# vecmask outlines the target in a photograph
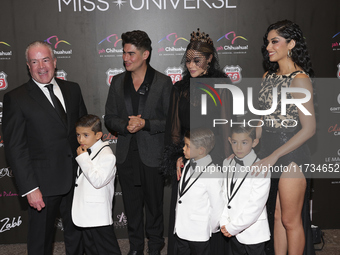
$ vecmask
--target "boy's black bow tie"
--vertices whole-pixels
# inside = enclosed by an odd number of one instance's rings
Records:
[[[238,159],[235,157],[234,158],[234,159],[237,165],[238,164],[242,166],[244,166],[244,165],[243,161]]]
[[[191,166],[194,171],[195,169],[197,164],[192,158],[190,161],[190,166]]]

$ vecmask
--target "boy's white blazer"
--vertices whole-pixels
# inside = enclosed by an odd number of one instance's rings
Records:
[[[72,207],[72,218],[75,225],[81,227],[93,227],[104,226],[113,224],[112,213],[112,205],[114,193],[114,182],[116,170],[116,158],[108,144],[108,142],[102,142],[100,139],[95,145],[91,147],[91,156],[87,153],[83,153],[75,158],[79,165],[77,172],[77,174]],[[91,160],[98,152],[100,151],[98,155],[92,160]],[[80,175],[80,167],[82,171]]]
[[[237,238],[240,243],[249,245],[263,242],[270,239],[270,232],[267,217],[266,204],[270,188],[270,171],[265,178],[263,171],[256,177],[249,172],[249,168],[254,162],[259,160],[253,150],[243,159],[245,167],[236,182],[232,192],[231,191],[230,186],[232,179],[232,170],[235,170],[236,163],[234,159],[225,159],[223,163],[223,169],[226,177],[223,190],[226,201],[220,223],[221,228],[224,224],[229,233]]]
[[[176,233],[179,238],[190,241],[206,241],[210,239],[211,234],[219,231],[219,222],[221,214],[223,210],[224,204],[223,192],[222,188],[223,182],[223,175],[221,172],[217,172],[214,163],[209,166],[213,170],[209,173],[204,167],[208,165],[212,162],[211,158],[209,155],[197,161],[196,171],[195,171],[186,187],[183,196],[178,191],[178,195],[176,207],[176,215],[174,233]],[[179,191],[182,187],[186,168],[185,166],[179,184]]]

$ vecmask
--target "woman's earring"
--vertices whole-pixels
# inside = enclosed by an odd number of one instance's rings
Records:
[[[290,50],[288,50],[288,54],[287,54],[290,59],[292,55],[292,51]]]

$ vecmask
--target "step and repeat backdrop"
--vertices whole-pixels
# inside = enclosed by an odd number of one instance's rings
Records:
[[[324,1],[293,0],[279,1],[253,0],[48,0],[37,0],[23,1],[1,0],[0,5],[0,126],[1,124],[3,94],[28,81],[29,75],[25,60],[25,50],[27,45],[34,40],[44,40],[51,44],[57,59],[57,77],[76,82],[80,84],[88,112],[103,117],[107,95],[112,77],[124,71],[122,59],[122,45],[120,37],[123,32],[139,29],[147,32],[152,40],[152,48],[151,65],[159,71],[171,77],[174,83],[182,78],[181,60],[190,39],[190,33],[198,28],[209,34],[213,41],[219,57],[221,67],[242,90],[247,90],[241,81],[247,78],[261,78],[263,74],[261,48],[264,33],[270,24],[283,19],[289,19],[299,24],[306,38],[317,78],[315,82],[319,114],[317,133],[309,143],[313,156],[313,163],[317,166],[337,166],[340,161],[340,18],[338,14],[340,2],[336,0]],[[27,199],[19,196],[11,169],[5,159],[3,138],[0,130],[0,243],[15,243],[26,242],[27,224]],[[313,178],[311,209],[313,224],[324,228],[340,228],[338,196],[340,192],[340,179],[335,175],[328,178]],[[114,202],[114,224],[118,238],[127,238],[127,219],[125,215],[120,188],[118,182]],[[170,189],[166,188],[164,206],[166,234],[170,195]],[[103,140],[109,141],[114,151],[117,138],[105,129]],[[56,220],[56,240],[62,240],[62,222]],[[258,92],[260,82],[250,85]]]

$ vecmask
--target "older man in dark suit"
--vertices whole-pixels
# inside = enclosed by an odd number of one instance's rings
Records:
[[[112,79],[106,105],[105,123],[109,130],[117,132],[118,136],[116,151],[118,175],[122,190],[125,212],[127,216],[130,247],[129,255],[142,255],[144,247],[144,216],[143,209],[145,205],[146,218],[145,229],[146,236],[149,240],[148,245],[149,254],[158,255],[164,246],[163,229],[163,199],[164,181],[159,171],[160,162],[163,149],[165,124],[172,84],[170,78],[154,70],[149,64],[151,49],[151,41],[145,32],[136,30],[122,34],[123,48],[123,59],[126,71]]]
[[[31,77],[29,81],[21,86],[5,94],[3,109],[3,131],[6,157],[12,170],[21,195],[26,196],[29,204],[28,249],[28,254],[37,255],[42,254],[52,254],[52,246],[55,229],[54,228],[55,219],[59,210],[63,219],[66,254],[82,254],[81,235],[72,223],[71,216],[71,209],[76,166],[75,160],[77,144],[75,129],[75,123],[77,119],[87,113],[83,100],[80,88],[78,84],[57,79],[54,76],[57,61],[49,44],[41,41],[37,41],[30,44],[26,50],[26,58]]]

